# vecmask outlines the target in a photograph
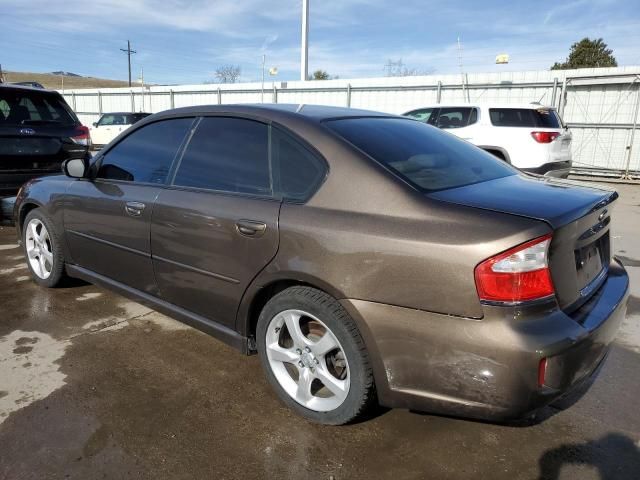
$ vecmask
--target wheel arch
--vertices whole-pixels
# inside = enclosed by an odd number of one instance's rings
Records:
[[[15,227],[17,231],[18,238],[22,239],[22,232],[24,223],[28,214],[33,210],[38,208],[42,208],[42,205],[37,202],[30,199],[25,201],[20,205],[17,215]]]
[[[508,163],[512,165],[511,159],[508,153],[504,148],[496,146],[490,145],[478,145],[478,147],[502,159]]]
[[[338,300],[345,297],[343,294],[320,279],[304,274],[284,274],[264,279],[258,283],[257,279],[246,291],[239,307],[236,319],[236,330],[242,335],[248,339],[249,345],[249,354],[255,353],[255,344],[254,340],[258,318],[263,308],[269,300],[282,291],[293,286],[307,286],[324,292]]]

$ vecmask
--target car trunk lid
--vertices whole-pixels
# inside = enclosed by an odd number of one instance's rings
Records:
[[[44,128],[36,126],[18,126],[14,127],[0,127],[0,172],[45,171],[52,169],[58,169],[61,162],[68,157],[67,149],[74,149],[75,145],[68,139],[69,145],[65,145],[65,140],[73,135],[74,127],[64,127]]]
[[[429,197],[444,201],[540,220],[549,224],[554,230],[549,256],[549,264],[558,302],[561,308],[570,311],[582,305],[605,279],[611,256],[609,234],[612,204],[618,196],[614,190],[568,181],[523,175],[510,176],[458,188],[431,193]]]

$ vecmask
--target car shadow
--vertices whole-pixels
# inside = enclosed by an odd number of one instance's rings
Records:
[[[539,460],[540,480],[555,480],[560,478],[562,468],[566,465],[590,466],[596,468],[602,480],[630,478],[636,478],[640,471],[640,449],[631,438],[619,433],[610,433],[596,440],[580,443],[566,444],[546,451]]]

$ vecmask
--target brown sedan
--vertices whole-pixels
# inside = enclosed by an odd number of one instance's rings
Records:
[[[279,397],[299,414],[323,424],[342,424],[360,417],[374,404],[496,420],[524,417],[594,377],[625,314],[629,278],[621,264],[611,256],[609,228],[616,192],[525,174],[481,150],[438,129],[410,119],[365,111],[330,107],[281,105],[277,106],[206,106],[172,110],[148,117],[111,142],[93,159],[67,161],[64,175],[31,181],[19,191],[14,218],[34,281],[54,288],[67,275],[104,285],[215,336],[248,354],[259,353],[268,379]]]

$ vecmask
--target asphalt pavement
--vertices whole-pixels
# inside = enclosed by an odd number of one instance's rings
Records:
[[[640,185],[616,185],[621,197],[614,212],[613,231],[614,249],[628,269],[633,282],[627,317],[600,376],[587,394],[569,408],[546,407],[536,422],[500,425],[399,410],[380,412],[376,417],[354,425],[339,427],[318,426],[299,418],[280,403],[265,382],[257,357],[246,357],[206,335],[103,289],[78,282],[61,289],[46,290],[32,282],[12,227],[0,226],[0,479],[240,479],[462,479],[639,479],[640,469]]]

